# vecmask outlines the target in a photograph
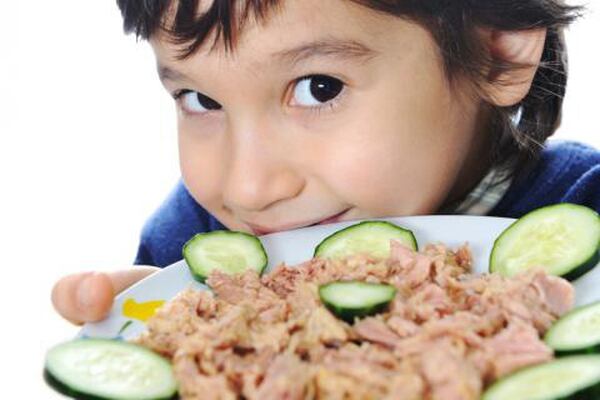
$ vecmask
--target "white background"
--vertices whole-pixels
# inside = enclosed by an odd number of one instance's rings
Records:
[[[146,44],[136,44],[134,38],[122,35],[120,15],[113,1],[5,1],[0,9],[0,202],[0,299],[4,312],[1,333],[3,349],[3,392],[19,389],[20,399],[53,399],[40,380],[44,352],[52,344],[70,338],[76,330],[54,314],[50,304],[50,289],[55,280],[65,274],[82,270],[127,267],[133,259],[140,229],[145,219],[164,197],[178,177],[174,108],[171,100],[158,83],[151,52]],[[600,70],[599,66],[600,4],[593,0],[589,6],[592,12],[568,32],[571,63],[570,89],[566,100],[563,126],[556,137],[583,141],[600,148],[600,121],[599,116]]]

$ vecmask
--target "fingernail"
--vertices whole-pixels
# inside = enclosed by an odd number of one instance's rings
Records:
[[[92,293],[93,287],[92,283],[95,274],[93,273],[83,279],[78,288],[77,293],[78,304],[82,310],[87,308],[92,305],[92,296],[91,291]]]

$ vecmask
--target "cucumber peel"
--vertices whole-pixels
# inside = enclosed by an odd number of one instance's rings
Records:
[[[596,302],[585,306],[576,308],[563,316],[547,331],[544,337],[545,343],[555,351],[559,355],[563,355],[593,353],[600,353],[600,302]]]
[[[268,264],[268,256],[260,240],[256,236],[243,232],[218,230],[210,232],[197,234],[188,241],[183,247],[183,256],[194,278],[203,284],[214,269],[227,274],[238,274],[250,269],[255,270],[260,276]]]
[[[385,221],[364,221],[337,231],[327,237],[319,243],[314,252],[314,257],[328,258],[333,259],[341,259],[356,254],[368,254],[375,257],[384,259],[389,258],[391,250],[390,241],[393,239],[398,240],[404,245],[417,252],[418,246],[414,234],[409,230],[389,222]]]
[[[161,356],[144,347],[118,340],[100,339],[79,339],[57,345],[49,350],[46,356],[44,371],[44,378],[51,387],[61,393],[74,398],[88,400],[167,400],[176,398],[177,386],[170,362]]]
[[[594,400],[600,398],[600,355],[580,355],[561,358],[546,363],[524,368],[499,380],[488,388],[480,400]]]
[[[562,203],[537,209],[527,214],[512,224],[496,239],[490,257],[490,272],[497,272],[505,276],[510,277],[535,267],[541,267],[549,274],[563,277],[569,280],[575,280],[594,268],[600,260],[600,216],[593,210],[583,206],[567,203]]]
[[[395,296],[396,292],[396,288],[390,285],[384,284],[370,283],[358,281],[338,281],[319,286],[319,295],[321,300],[326,307],[337,316],[350,324],[357,318],[373,315],[384,311]]]

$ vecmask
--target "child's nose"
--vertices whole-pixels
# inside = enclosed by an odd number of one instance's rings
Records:
[[[223,201],[225,206],[234,211],[251,212],[262,211],[275,204],[298,196],[303,189],[305,182],[301,175],[301,171],[297,171],[289,160],[291,155],[285,154],[284,146],[280,146],[276,143],[265,143],[269,138],[257,135],[248,135],[243,138],[235,137],[231,140],[229,151],[230,156],[223,191]]]

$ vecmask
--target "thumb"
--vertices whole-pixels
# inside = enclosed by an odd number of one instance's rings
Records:
[[[110,272],[91,272],[75,274],[64,277],[56,283],[52,291],[52,301],[56,310],[65,318],[75,324],[79,325],[85,322],[93,322],[101,320],[107,316],[113,304],[114,296],[160,268],[145,266]]]

